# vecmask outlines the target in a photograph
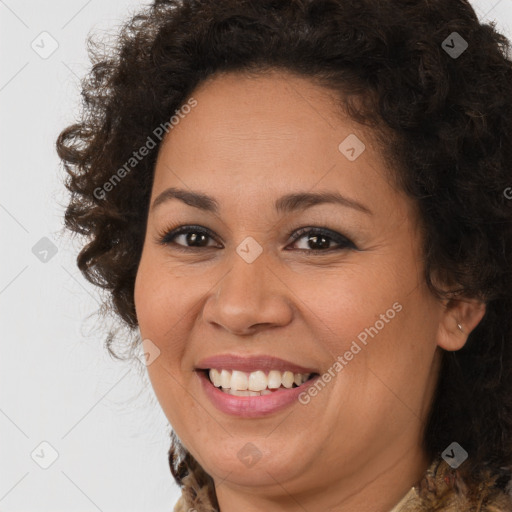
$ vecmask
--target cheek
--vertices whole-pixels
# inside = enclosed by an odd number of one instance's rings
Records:
[[[164,412],[171,423],[179,427],[196,405],[196,401],[185,392],[190,386],[190,379],[196,377],[190,372],[193,365],[190,347],[190,340],[201,305],[200,299],[208,289],[198,288],[207,278],[196,273],[196,277],[175,267],[172,268],[156,254],[148,251],[142,255],[135,282],[134,297],[141,337],[145,346],[152,347],[159,354],[147,367],[148,375],[157,397]]]
[[[405,274],[399,280],[381,267],[379,271],[354,272],[337,281],[337,287],[331,288],[326,298],[321,292],[314,295],[317,331],[332,361],[325,370],[328,393],[321,391],[312,398],[312,406],[322,412],[326,427],[325,435],[329,435],[327,426],[342,425],[343,433],[340,438],[359,439],[362,444],[372,444],[378,438],[384,447],[391,437],[399,434],[404,425],[408,425],[422,414],[425,391],[428,381],[435,350],[434,336],[435,310],[431,308],[429,298],[420,287],[411,286],[415,278],[412,274],[408,280]],[[384,421],[390,426],[377,433],[382,427]],[[366,419],[363,427],[361,423],[362,417]],[[390,414],[394,419],[389,423]]]
[[[173,398],[168,392],[169,388],[179,385],[180,373],[175,371],[176,367],[180,362],[183,349],[183,337],[179,336],[179,325],[180,312],[175,301],[169,302],[176,292],[178,297],[180,293],[169,287],[168,279],[162,279],[163,272],[156,261],[147,253],[143,253],[137,273],[134,290],[134,298],[141,339],[143,340],[144,351],[149,353],[151,358],[147,367],[148,375],[157,397],[165,411],[169,408],[164,404]]]
[[[424,286],[414,286],[418,276],[411,272],[410,276],[387,274],[388,279],[371,272],[345,280],[345,290],[330,294],[330,301],[324,303],[322,321],[329,324],[329,331],[339,334],[330,338],[328,350],[339,364],[332,368],[335,375],[333,390],[334,401],[361,416],[367,416],[370,423],[376,424],[393,410],[395,419],[400,418],[404,423],[421,414],[425,390],[430,378],[432,363],[436,351],[435,336],[438,312],[435,302]],[[333,424],[344,419],[343,413],[332,412]],[[354,433],[360,428],[354,423]]]
[[[187,299],[188,290],[184,280],[172,277],[169,271],[162,262],[148,251],[142,255],[136,278],[134,290],[134,298],[138,321],[142,339],[154,340],[159,346],[160,350],[175,354],[180,351],[181,338],[178,334],[184,328],[191,306]],[[160,342],[165,339],[165,346]]]
[[[368,385],[368,380],[373,378],[372,371],[378,372],[389,383],[399,387],[413,377],[417,377],[418,382],[426,379],[435,348],[434,343],[438,310],[432,297],[426,288],[421,271],[413,261],[389,256],[374,264],[348,265],[328,275],[325,270],[315,278],[306,278],[295,292],[305,306],[303,310],[310,318],[305,322],[316,325],[316,341],[322,344],[331,357],[333,365],[341,357],[341,364],[334,373],[350,373],[350,379],[335,379],[344,381],[344,386]]]
[[[383,330],[381,314],[393,321],[400,306],[392,306],[403,296],[404,291],[400,282],[395,279],[385,279],[391,274],[381,267],[374,265],[365,266],[359,265],[327,272],[323,271],[316,276],[304,277],[300,285],[293,291],[299,299],[298,304],[303,304],[303,311],[307,314],[312,313],[311,320],[320,327],[323,326],[326,333],[333,344],[332,349],[343,350],[349,340],[355,339],[364,329],[374,325],[378,321],[379,330]],[[336,338],[340,339],[337,347]]]

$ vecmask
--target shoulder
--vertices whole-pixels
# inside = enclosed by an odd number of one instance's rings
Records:
[[[439,458],[435,460],[426,472],[420,483],[415,487],[416,495],[414,499],[410,500],[399,512],[428,512],[432,511],[445,512],[512,512],[512,497],[495,485],[497,477],[492,476],[490,472],[484,473],[479,481],[470,483],[463,478],[461,472],[451,468],[444,460]]]
[[[173,512],[187,512],[187,510],[186,505],[182,496],[180,496],[173,509]]]

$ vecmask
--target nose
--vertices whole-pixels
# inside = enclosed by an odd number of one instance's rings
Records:
[[[231,268],[227,273],[212,290],[204,305],[203,314],[204,320],[233,334],[241,336],[251,335],[265,329],[286,326],[293,318],[292,294],[290,289],[279,275],[275,267],[263,253],[250,264],[234,252],[231,258],[232,263]]]

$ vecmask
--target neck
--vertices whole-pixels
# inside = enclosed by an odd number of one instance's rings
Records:
[[[394,456],[387,453],[370,461],[354,474],[348,474],[337,480],[320,482],[316,488],[310,486],[307,490],[291,482],[279,482],[274,478],[276,483],[270,488],[250,488],[234,485],[227,479],[216,485],[216,492],[221,512],[258,512],[262,510],[270,512],[301,512],[305,510],[313,512],[330,510],[338,512],[390,512],[393,508],[410,489],[420,481],[431,462],[424,452],[416,447]]]

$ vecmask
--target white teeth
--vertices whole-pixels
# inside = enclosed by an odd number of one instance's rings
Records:
[[[260,392],[253,391],[249,390],[237,390],[231,389],[226,392],[232,395],[239,396],[260,396]]]
[[[215,369],[211,369],[209,373],[210,379],[213,383],[215,387],[220,387],[222,382],[221,379],[220,373]]]
[[[221,387],[224,388],[230,388],[231,384],[231,373],[227,370],[222,369],[220,376],[221,380]]]
[[[254,372],[251,372],[249,376],[249,383],[248,388],[253,391],[261,391],[267,388],[267,377],[263,371],[258,371]]]
[[[276,389],[280,387],[282,382],[281,377],[281,372],[279,371],[272,370],[269,372],[268,379],[268,388],[271,389]]]
[[[232,373],[229,387],[233,390],[247,390],[248,388],[254,391],[259,391],[248,386],[248,379],[247,375],[243,372],[234,370]]]
[[[256,396],[269,394],[271,389],[276,389],[283,387],[288,389],[292,388],[294,383],[297,387],[306,382],[310,374],[294,373],[290,371],[281,372],[276,370],[269,371],[267,375],[264,371],[260,370],[248,373],[236,370],[231,371],[224,369],[220,370],[216,369],[209,369],[209,378],[215,387],[220,387],[230,394],[235,394],[239,396]]]
[[[288,388],[292,388],[294,381],[294,375],[293,373],[289,371],[285,371],[282,377],[282,383],[284,387]]]

